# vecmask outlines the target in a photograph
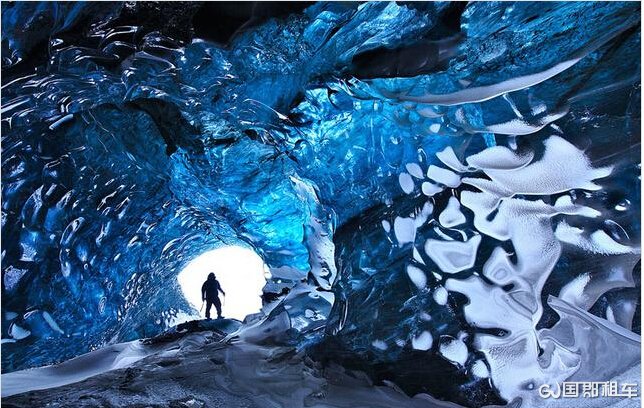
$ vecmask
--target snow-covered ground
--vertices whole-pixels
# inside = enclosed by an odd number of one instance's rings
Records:
[[[407,396],[394,385],[374,385],[365,374],[345,369],[337,365],[323,366],[292,347],[280,345],[266,336],[258,341],[257,333],[259,328],[265,335],[267,327],[279,326],[279,321],[264,321],[262,325],[247,324],[241,331],[239,321],[223,319],[208,322],[194,321],[181,325],[182,329],[169,332],[151,339],[111,345],[57,365],[10,373],[2,375],[2,405],[9,407],[222,407],[264,408],[268,407],[293,408],[305,407],[368,408],[408,407],[415,408],[459,408],[456,404],[437,400],[426,394]],[[543,401],[543,407],[566,407],[587,408],[614,407],[627,408],[639,406],[640,398],[627,399],[585,398],[581,399],[552,399]],[[624,380],[638,375],[639,365],[625,374]],[[520,401],[516,401],[508,407],[521,407]]]
[[[72,407],[150,407],[351,407],[457,407],[452,404],[437,401],[428,396],[408,397],[394,387],[374,386],[366,376],[337,367],[323,368],[291,347],[255,344],[242,339],[223,336],[221,332],[206,330],[159,338],[149,344],[137,341],[113,345],[78,357],[58,365],[6,374],[2,375],[3,404],[18,407],[51,406]]]
[[[1,387],[3,398],[9,396],[34,390],[48,389],[78,382],[88,378],[111,370],[124,368],[155,352],[155,347],[146,346],[138,341],[115,344],[80,356],[57,365],[48,366],[8,373],[2,375]]]

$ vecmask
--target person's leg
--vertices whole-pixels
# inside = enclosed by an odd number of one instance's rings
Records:
[[[206,319],[210,319],[210,310],[213,304],[214,303],[210,302],[212,301],[207,299],[206,302],[206,315],[205,313]]]
[[[217,297],[214,302],[217,313],[218,318],[220,318],[222,317],[221,302]]]

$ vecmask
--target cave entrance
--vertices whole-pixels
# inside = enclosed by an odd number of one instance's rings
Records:
[[[189,263],[178,275],[177,279],[185,298],[193,308],[199,311],[202,305],[201,288],[209,273],[214,272],[227,296],[219,295],[222,302],[222,312],[224,317],[242,320],[248,315],[259,312],[262,306],[261,296],[263,287],[266,283],[265,277],[268,272],[268,268],[258,254],[249,248],[238,246],[225,246],[203,253]],[[214,306],[211,310],[211,316],[216,317]],[[205,311],[203,309],[200,314],[203,319]]]

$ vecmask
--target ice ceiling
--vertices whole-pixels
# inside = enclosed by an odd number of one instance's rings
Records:
[[[423,391],[470,406],[532,398],[536,386],[569,378],[610,378],[624,373],[639,361],[640,158],[640,7],[638,2],[472,3],[324,3],[308,4],[2,3],[2,370],[7,371],[57,362],[112,342],[154,335],[168,326],[179,311],[190,310],[175,279],[181,269],[200,254],[222,245],[253,246],[272,272],[264,292],[274,300],[265,310],[268,320],[287,319],[289,340],[317,355],[365,370],[374,378],[391,380],[410,393]],[[608,353],[618,344],[620,358]]]

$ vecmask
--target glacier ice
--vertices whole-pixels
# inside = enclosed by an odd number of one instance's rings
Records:
[[[221,6],[187,6],[180,12],[169,3],[2,3],[2,372],[59,362],[101,347],[161,333],[189,308],[175,278],[187,263],[206,251],[229,244],[254,248],[269,268],[262,313],[247,319],[241,341],[287,343],[314,359],[365,372],[373,382],[394,384],[409,395],[423,393],[469,407],[522,401],[531,406],[539,405],[538,385],[573,379],[602,381],[632,375],[639,361],[640,305],[640,5],[633,2],[314,3],[252,15],[229,32],[209,30],[200,23],[214,8],[233,21]],[[611,360],[613,343],[625,351]]]

